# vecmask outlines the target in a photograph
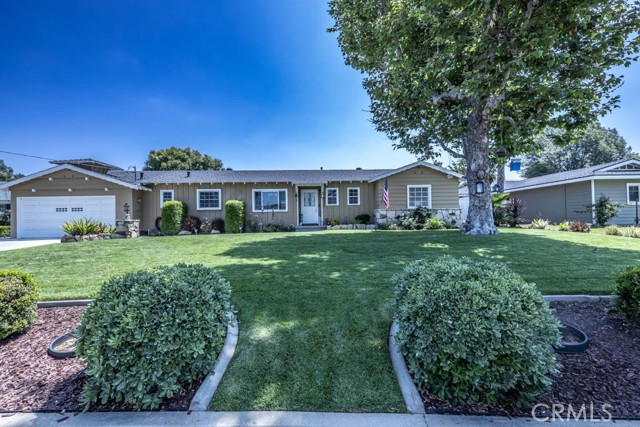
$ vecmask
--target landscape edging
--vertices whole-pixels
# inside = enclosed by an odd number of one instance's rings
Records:
[[[406,365],[404,358],[397,345],[395,337],[399,330],[399,326],[395,320],[391,324],[389,332],[389,346],[391,359],[405,404],[407,412],[414,414],[424,414],[426,413],[423,401],[415,385]]]
[[[550,302],[595,302],[603,300],[610,300],[614,297],[611,295],[544,295],[543,297],[545,301]]]
[[[68,300],[50,301],[46,301],[38,302],[37,305],[38,308],[48,308],[63,307],[82,306],[86,306],[90,304],[93,300],[89,299],[82,300]]]
[[[227,332],[224,344],[212,372],[206,377],[194,396],[189,407],[189,411],[207,411],[210,403],[235,352],[238,340],[239,331],[237,319],[235,317],[232,322],[227,325]]]

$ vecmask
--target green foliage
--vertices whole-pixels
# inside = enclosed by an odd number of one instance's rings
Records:
[[[82,401],[88,408],[92,403],[122,402],[137,410],[157,408],[165,398],[170,398],[186,384],[200,380],[211,371],[225,339],[230,309],[230,288],[228,282],[210,268],[200,265],[177,264],[152,270],[141,270],[114,277],[103,284],[97,297],[84,314],[78,330],[77,354],[87,365],[86,373],[89,378],[84,387]]]
[[[7,209],[3,211],[0,211],[0,226],[10,226],[11,216],[11,209]]]
[[[580,221],[573,221],[569,223],[569,225],[570,231],[575,232],[585,233],[589,233],[590,231],[590,224]]]
[[[187,216],[183,219],[181,227],[183,231],[184,230],[194,233],[196,233],[200,230],[202,223],[202,222],[198,217],[194,216]]]
[[[498,194],[492,195],[492,203],[494,222],[496,226],[500,225],[506,222],[506,219],[504,205],[509,197],[509,193],[500,193]]]
[[[0,237],[9,237],[10,235],[10,226],[0,226]]]
[[[625,317],[629,321],[636,324],[640,324],[640,266],[632,266],[616,274],[616,287],[614,293],[617,297],[613,300],[616,307]]]
[[[622,232],[618,226],[614,224],[607,227],[605,227],[605,232],[607,235],[620,236],[622,235]]]
[[[514,227],[520,223],[524,221],[523,214],[526,209],[526,205],[524,201],[516,197],[513,197],[508,199],[508,200],[504,207],[504,214],[505,220],[509,226]]]
[[[6,270],[0,272],[0,341],[12,334],[26,330],[30,326],[34,323],[37,317],[37,308],[38,292],[36,283],[31,275],[18,270]]]
[[[184,210],[184,204],[179,201],[166,201],[163,205],[161,216],[161,230],[164,235],[177,235],[181,230],[181,228]]]
[[[560,172],[568,171],[615,161],[631,158],[634,154],[632,150],[623,137],[619,135],[617,130],[604,128],[600,123],[593,123],[578,135],[578,141],[562,147],[555,145],[553,141],[562,136],[562,130],[549,129],[535,138],[535,151],[526,155],[523,162],[524,166],[522,174],[525,178],[530,178]]]
[[[296,230],[295,226],[293,225],[275,224],[267,224],[263,227],[262,231],[265,232],[295,232]]]
[[[246,218],[245,215],[245,204],[243,201],[233,200],[228,200],[225,204],[225,228],[226,232],[231,233],[242,233]]]
[[[569,222],[565,221],[562,221],[562,222],[558,224],[558,230],[561,231],[570,231],[570,227]]]
[[[340,225],[340,221],[339,220],[334,218],[335,219],[331,219],[330,224],[331,226],[335,226]]]
[[[624,227],[620,230],[622,230],[622,236],[627,237],[636,238],[640,238],[640,227],[635,227],[632,226],[628,227]]]
[[[443,229],[447,227],[446,226],[444,222],[438,218],[434,217],[432,217],[427,220],[424,226],[424,229],[431,230]]]
[[[115,233],[115,227],[109,224],[90,218],[82,218],[80,219],[67,221],[61,228],[66,234],[74,236],[82,236],[96,234],[111,234]]]
[[[611,202],[609,197],[602,193],[596,203],[591,205],[587,205],[587,209],[591,212],[592,208],[595,212],[596,220],[596,224],[602,227],[611,219],[617,216],[619,212],[620,208],[620,204],[616,202]]]
[[[355,217],[353,223],[356,224],[369,224],[371,219],[370,215],[368,214],[360,214],[356,216]]]
[[[224,233],[225,231],[225,223],[224,219],[220,218],[217,218],[213,220],[212,225],[213,230],[216,230],[221,232],[219,233]]]
[[[549,225],[549,221],[545,219],[539,218],[537,219],[533,219],[531,223],[531,228],[534,229],[538,229],[542,230],[546,229]]]
[[[185,148],[172,147],[164,149],[156,150],[151,150],[143,170],[218,170],[222,169],[223,165],[221,160],[213,158],[209,155],[204,155],[196,150],[192,150],[188,147]]]
[[[0,182],[2,182],[11,181],[20,178],[25,176],[22,174],[16,174],[13,169],[5,164],[3,160],[0,159]]]
[[[396,291],[396,318],[400,328],[397,338],[414,380],[419,388],[457,405],[471,404],[481,402],[523,407],[531,404],[548,389],[552,381],[550,376],[558,372],[553,346],[560,344],[559,326],[534,284],[527,283],[505,265],[492,262],[445,256],[434,260],[420,260],[411,263],[393,279]]]

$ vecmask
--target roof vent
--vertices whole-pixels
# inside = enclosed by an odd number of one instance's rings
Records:
[[[187,171],[187,177],[191,177],[190,176],[191,171]]]
[[[231,171],[233,171],[233,168],[226,168],[226,170]]]
[[[145,172],[140,172],[140,179],[142,180],[144,173]]]
[[[323,170],[323,167],[321,165],[320,170]]]
[[[356,170],[362,170],[362,167],[357,167]]]

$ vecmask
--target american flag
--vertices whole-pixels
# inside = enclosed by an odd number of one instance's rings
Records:
[[[383,202],[385,206],[386,209],[389,209],[390,206],[389,199],[388,182],[386,178],[385,179],[384,189],[383,196]]]

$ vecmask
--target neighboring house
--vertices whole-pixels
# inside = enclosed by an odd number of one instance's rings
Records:
[[[524,201],[526,205],[525,217],[529,220],[540,217],[554,222],[569,221],[577,221],[594,222],[595,218],[593,212],[586,207],[595,203],[602,194],[609,196],[612,202],[617,202],[623,205],[618,216],[613,219],[608,223],[622,225],[631,225],[636,223],[636,203],[638,199],[640,188],[640,161],[634,160],[623,160],[570,171],[551,174],[518,181],[506,181],[505,186],[505,192]]]
[[[0,212],[7,210],[9,210],[11,206],[11,195],[10,191],[4,189],[0,189]],[[0,186],[1,186],[8,183],[2,182],[0,182]]]
[[[186,202],[191,215],[209,219],[224,218],[224,205],[227,200],[243,200],[246,204],[247,220],[297,226],[320,225],[329,220],[352,221],[357,214],[368,214],[376,218],[390,218],[419,206],[425,206],[435,210],[451,211],[459,208],[457,191],[460,174],[425,162],[416,162],[394,170],[325,170],[237,171],[231,170],[209,171],[128,171],[91,159],[52,161],[56,166],[0,186],[11,191],[11,204],[16,207],[12,220],[12,237],[25,238],[52,237],[61,236],[60,226],[69,219],[89,217],[113,224],[115,220],[123,217],[125,203],[131,207],[131,217],[141,220],[141,230],[154,228],[164,202],[174,200]],[[387,211],[382,200],[385,178],[388,182],[390,206]]]

